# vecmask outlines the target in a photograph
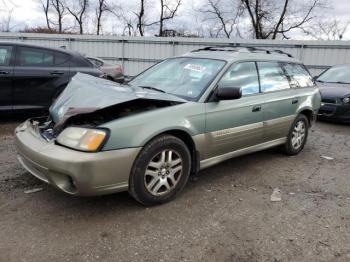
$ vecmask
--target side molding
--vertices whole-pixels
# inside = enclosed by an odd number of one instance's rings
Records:
[[[234,157],[236,157],[247,154],[263,150],[280,145],[286,143],[287,139],[286,137],[282,138],[281,138],[267,142],[241,149],[221,155],[217,156],[207,159],[201,161],[200,164],[200,170],[201,170],[219,163]]]

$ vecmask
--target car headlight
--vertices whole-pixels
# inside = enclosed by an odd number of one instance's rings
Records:
[[[342,99],[343,103],[350,103],[350,98],[348,97],[346,97]]]
[[[107,130],[97,129],[92,129],[76,127],[68,127],[61,132],[57,138],[56,142],[64,146],[75,149],[83,151],[92,152],[99,150],[103,144],[107,137]]]

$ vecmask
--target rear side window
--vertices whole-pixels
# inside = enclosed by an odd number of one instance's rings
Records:
[[[253,94],[259,93],[259,83],[257,71],[255,64],[255,62],[243,62],[241,63],[233,64],[224,75],[220,81],[219,85],[229,87],[241,87],[242,91],[242,95]]]
[[[69,62],[70,56],[67,54],[62,53],[58,52],[57,51],[54,55],[54,65],[57,66],[68,66],[70,65],[65,63]]]
[[[54,57],[53,52],[36,48],[19,47],[19,65],[22,66],[53,66],[54,64]]]
[[[289,82],[280,65],[278,62],[257,62],[260,77],[261,91],[266,93],[267,92],[277,91],[287,89],[291,88],[290,87]]]
[[[0,66],[8,66],[10,63],[12,51],[12,47],[10,46],[0,46]]]
[[[283,65],[287,75],[290,77],[291,85],[293,87],[308,87],[313,86],[313,82],[312,78],[305,68],[302,65],[298,64],[292,64],[288,63]]]
[[[103,66],[103,62],[99,61],[99,60],[92,58],[88,58],[88,60],[98,67],[102,67]]]

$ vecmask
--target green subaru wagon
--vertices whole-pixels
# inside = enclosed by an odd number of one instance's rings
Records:
[[[189,177],[203,169],[234,157],[278,146],[282,147],[287,155],[297,155],[305,145],[310,127],[320,106],[320,94],[311,76],[303,64],[287,53],[254,48],[206,47],[184,55],[164,60],[143,72],[124,85],[78,73],[51,106],[49,116],[29,119],[16,128],[15,134],[19,161],[25,169],[39,179],[71,195],[96,195],[127,191],[138,201],[145,205],[159,204],[171,200],[184,188]]]

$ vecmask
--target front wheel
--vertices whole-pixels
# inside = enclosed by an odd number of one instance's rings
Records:
[[[289,155],[295,155],[299,153],[304,147],[307,140],[308,134],[309,123],[307,117],[301,113],[294,121],[292,125],[288,135],[286,145],[285,143],[284,149],[285,153]]]
[[[177,193],[181,191],[187,182],[190,173],[191,165],[191,155],[186,145],[182,140],[170,135],[164,135],[154,139],[144,147],[135,161],[131,173],[129,183],[129,192],[137,201],[145,205],[153,205],[167,202],[173,199]]]

